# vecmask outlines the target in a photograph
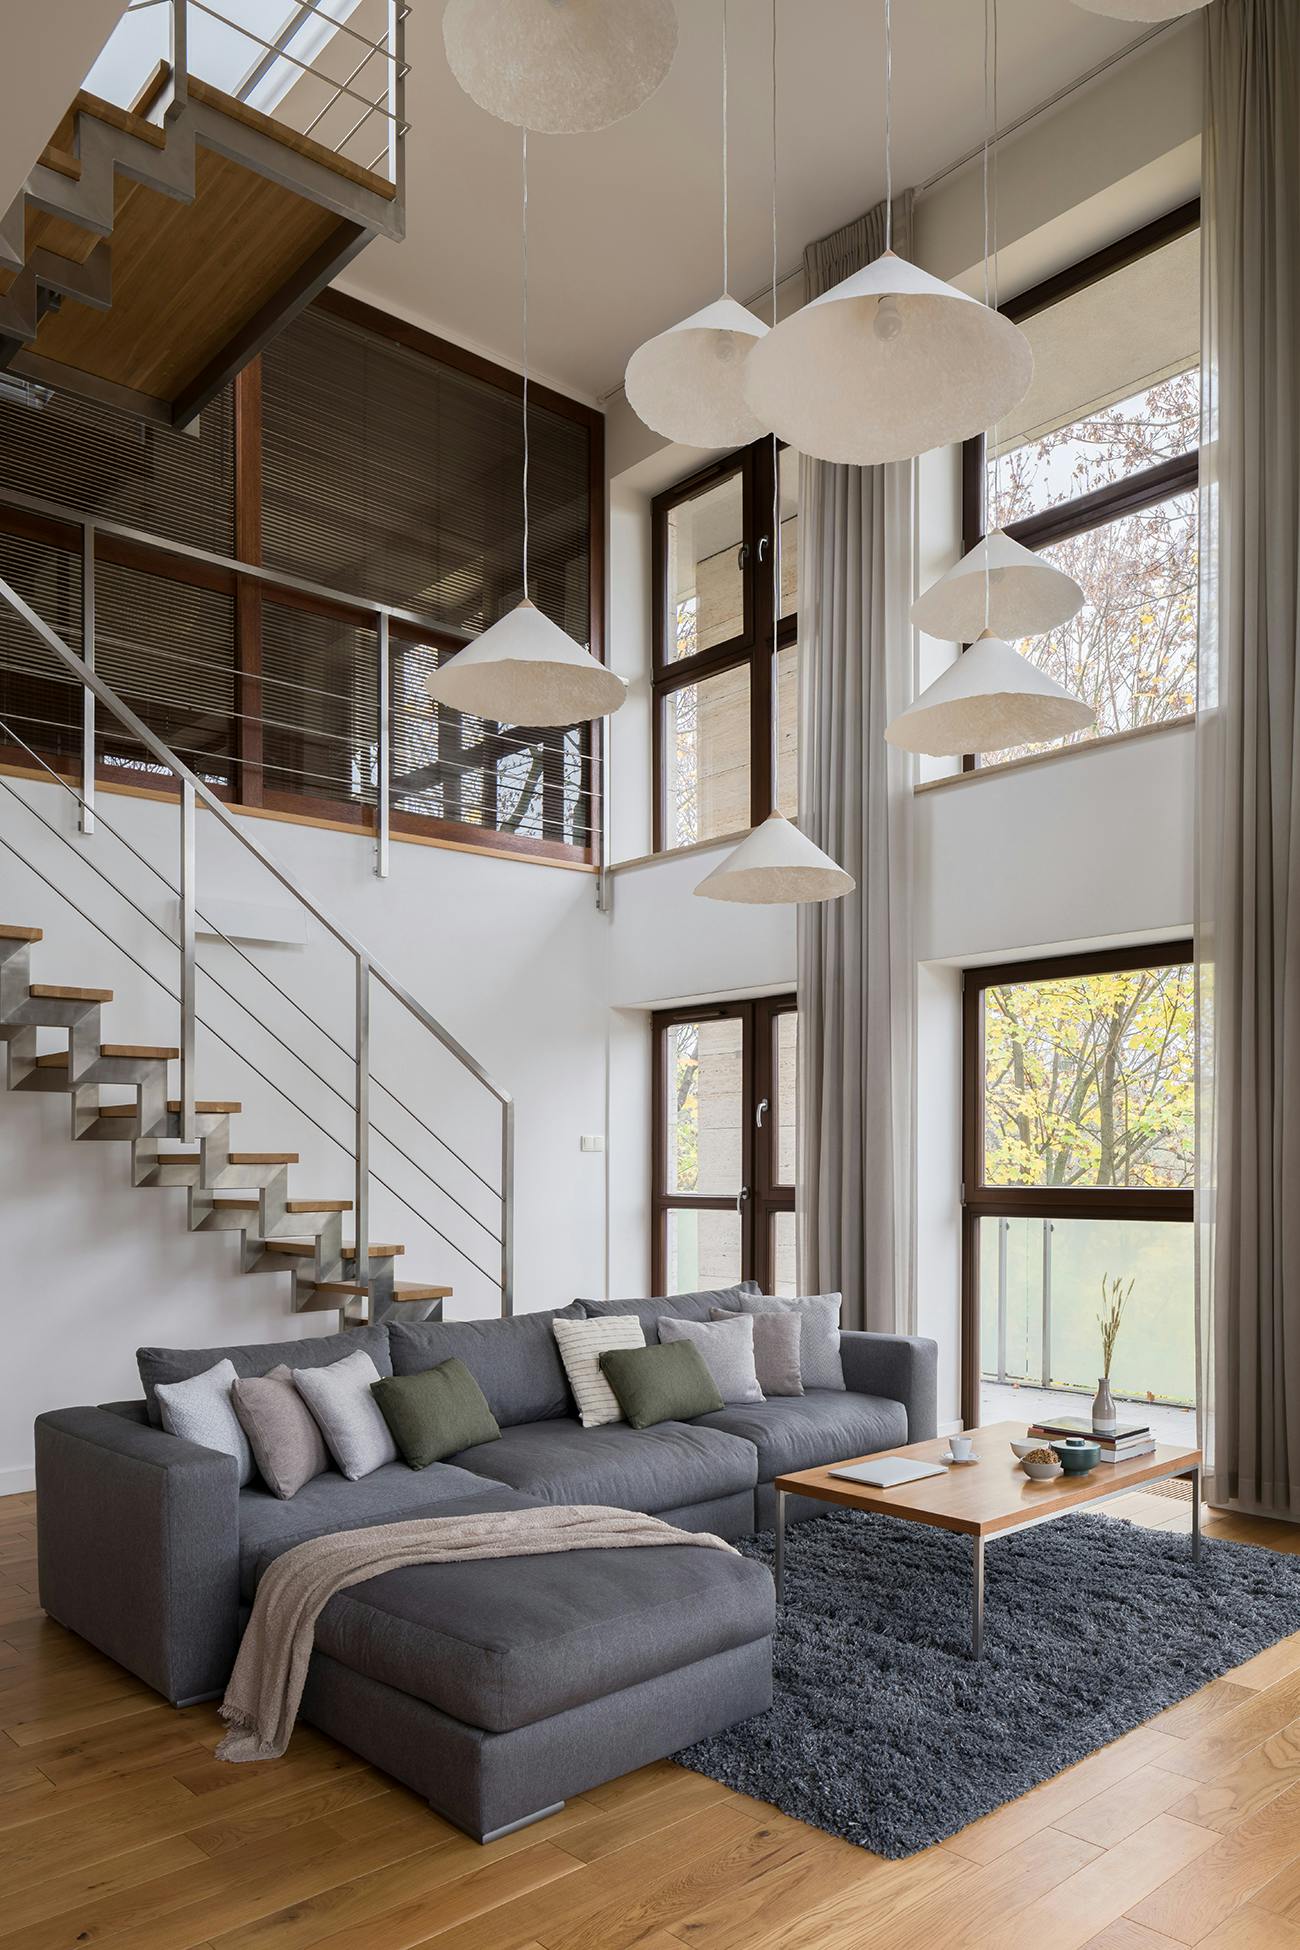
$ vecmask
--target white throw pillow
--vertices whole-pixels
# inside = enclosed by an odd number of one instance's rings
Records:
[[[659,1320],[658,1333],[661,1344],[687,1340],[698,1349],[725,1405],[757,1402],[765,1399],[756,1371],[754,1328],[755,1315],[730,1313],[725,1319],[711,1323],[668,1317]]]
[[[238,1374],[228,1357],[202,1373],[183,1381],[157,1386],[156,1393],[164,1429],[178,1438],[234,1456],[237,1462],[241,1487],[250,1481],[255,1470],[250,1446],[234,1409],[231,1390]]]
[[[370,1356],[362,1350],[325,1366],[292,1370],[294,1382],[320,1428],[328,1448],[343,1476],[357,1481],[397,1458],[397,1449],[387,1423],[370,1389],[381,1378]]]
[[[554,1319],[551,1324],[583,1427],[595,1427],[624,1420],[622,1409],[599,1365],[599,1355],[608,1350],[645,1347],[647,1341],[640,1320],[634,1315],[577,1320]]]

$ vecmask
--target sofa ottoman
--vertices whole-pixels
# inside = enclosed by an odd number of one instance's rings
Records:
[[[483,1842],[556,1810],[567,1798],[768,1709],[772,1696],[773,1583],[769,1570],[754,1560],[695,1545],[580,1551],[547,1556],[408,1567],[383,1574],[335,1596],[321,1614],[300,1716],[421,1794],[440,1813]],[[502,1502],[525,1502],[506,1491]]]

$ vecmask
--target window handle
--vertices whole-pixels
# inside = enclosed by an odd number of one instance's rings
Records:
[[[738,1213],[743,1213],[744,1204],[748,1199],[750,1195],[748,1186],[742,1185],[737,1195],[736,1204],[736,1209]]]
[[[742,569],[747,565],[749,557],[749,546],[748,542],[741,542],[738,547],[738,553],[737,564],[738,568]]]
[[[765,535],[759,538],[758,549],[758,560],[760,564],[764,561],[766,551],[769,545],[770,538]]]
[[[756,1127],[761,1130],[764,1122],[764,1116],[770,1105],[768,1097],[763,1097],[759,1102],[756,1109]]]

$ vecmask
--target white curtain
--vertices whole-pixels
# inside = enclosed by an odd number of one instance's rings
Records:
[[[802,459],[800,468],[799,637],[799,822],[804,831],[855,877],[858,890],[844,899],[802,906],[798,917],[799,1097],[798,1225],[801,1292],[842,1291],[845,1326],[908,1332],[914,1327],[914,964],[910,918],[912,762],[884,741],[885,726],[911,697],[913,637],[908,612],[913,595],[914,463],[859,469]],[[877,256],[884,246],[883,204],[804,253],[809,299]],[[903,257],[911,253],[912,195],[894,202],[893,247]]]

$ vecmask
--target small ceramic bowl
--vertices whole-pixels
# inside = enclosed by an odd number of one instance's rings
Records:
[[[1086,1473],[1100,1462],[1100,1445],[1083,1438],[1071,1438],[1053,1442],[1050,1446],[1055,1450],[1066,1473]]]
[[[1053,1480],[1063,1474],[1063,1469],[1060,1463],[1049,1464],[1022,1459],[1020,1465],[1025,1474],[1033,1481],[1042,1482]]]
[[[1023,1460],[1025,1456],[1044,1446],[1044,1438],[1025,1438],[1027,1439],[1011,1440],[1010,1447],[1018,1460]]]

